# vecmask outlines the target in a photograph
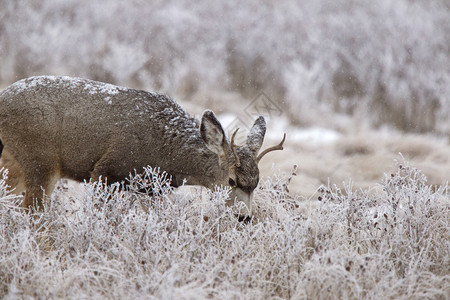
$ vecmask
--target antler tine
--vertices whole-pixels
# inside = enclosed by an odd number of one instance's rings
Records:
[[[282,141],[277,145],[266,149],[257,156],[256,160],[257,164],[263,156],[272,151],[279,150],[283,150],[283,144],[285,140],[286,136],[286,134],[285,132]]]
[[[234,143],[234,139],[236,134],[239,129],[240,128],[236,128],[232,135],[231,140],[231,148],[235,158],[235,165],[236,167],[240,167],[241,166],[239,158],[236,151],[236,148],[241,146],[239,146]]]

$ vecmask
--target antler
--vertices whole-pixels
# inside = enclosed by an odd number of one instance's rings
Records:
[[[283,150],[283,144],[285,140],[286,136],[286,134],[285,132],[282,140],[278,145],[268,148],[259,154],[256,159],[256,163],[258,164],[261,158],[268,153],[272,151],[279,150]]]
[[[236,148],[241,146],[239,146],[234,143],[234,139],[236,134],[239,129],[240,128],[236,128],[236,129],[233,133],[231,139],[231,148],[235,158],[235,165],[236,167],[240,167],[241,166],[239,158],[236,151]]]

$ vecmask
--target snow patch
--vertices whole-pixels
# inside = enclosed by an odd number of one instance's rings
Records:
[[[319,127],[300,128],[294,127],[287,131],[291,139],[297,141],[304,142],[316,145],[321,144],[330,144],[336,142],[341,136],[341,134],[333,130],[328,129]]]

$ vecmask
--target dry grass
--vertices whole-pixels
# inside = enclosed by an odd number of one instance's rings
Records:
[[[219,188],[205,193],[203,201],[197,193],[188,193],[184,188],[170,192],[164,177],[155,177],[155,170],[148,169],[147,177],[132,177],[133,187],[158,186],[161,194],[155,199],[133,192],[121,192],[118,185],[108,186],[101,182],[85,184],[82,191],[71,196],[61,190],[52,197],[43,213],[28,214],[16,208],[21,199],[6,193],[4,181],[0,181],[0,297],[5,299],[26,298],[67,298],[200,299],[205,298],[268,299],[286,298],[301,299],[376,299],[385,298],[408,299],[445,299],[450,293],[449,191],[447,185],[434,190],[420,172],[404,163],[397,164],[397,171],[386,175],[381,184],[383,192],[375,193],[371,190],[355,191],[349,186],[342,190],[335,187],[321,187],[320,201],[301,200],[287,192],[293,174],[277,174],[262,180],[255,199],[255,215],[251,224],[243,225],[236,220],[233,209],[226,207],[228,190]],[[142,209],[139,201],[152,208],[146,212]],[[154,181],[146,180],[151,173]]]
[[[294,178],[291,187],[292,191],[304,197],[317,199],[317,186],[326,185],[330,182],[343,188],[343,183],[351,179],[355,189],[365,189],[374,188],[383,178],[385,172],[392,172],[396,170],[391,161],[398,158],[400,153],[412,164],[421,170],[426,177],[429,184],[434,185],[444,185],[450,181],[450,143],[446,140],[428,135],[402,134],[391,131],[387,132],[366,130],[357,131],[350,129],[343,131],[338,139],[332,142],[314,143],[309,140],[297,140],[293,139],[294,132],[287,130],[287,138],[284,151],[273,155],[269,159],[261,161],[261,169],[263,174],[271,174],[273,165],[287,173],[295,163],[299,166],[298,176]],[[269,139],[266,144],[270,145],[277,141]],[[269,122],[269,128],[273,125]]]

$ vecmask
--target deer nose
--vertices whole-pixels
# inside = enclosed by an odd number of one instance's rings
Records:
[[[253,192],[248,193],[239,188],[235,188],[237,189],[233,189],[231,195],[230,195],[232,200],[234,200],[234,203],[242,203],[245,205],[239,207],[239,212],[238,210],[237,215],[242,216],[251,216],[252,214],[252,208]]]
[[[250,222],[252,219],[252,217],[248,215],[236,215],[236,216],[238,219],[238,221],[243,223],[246,224],[250,223]]]

